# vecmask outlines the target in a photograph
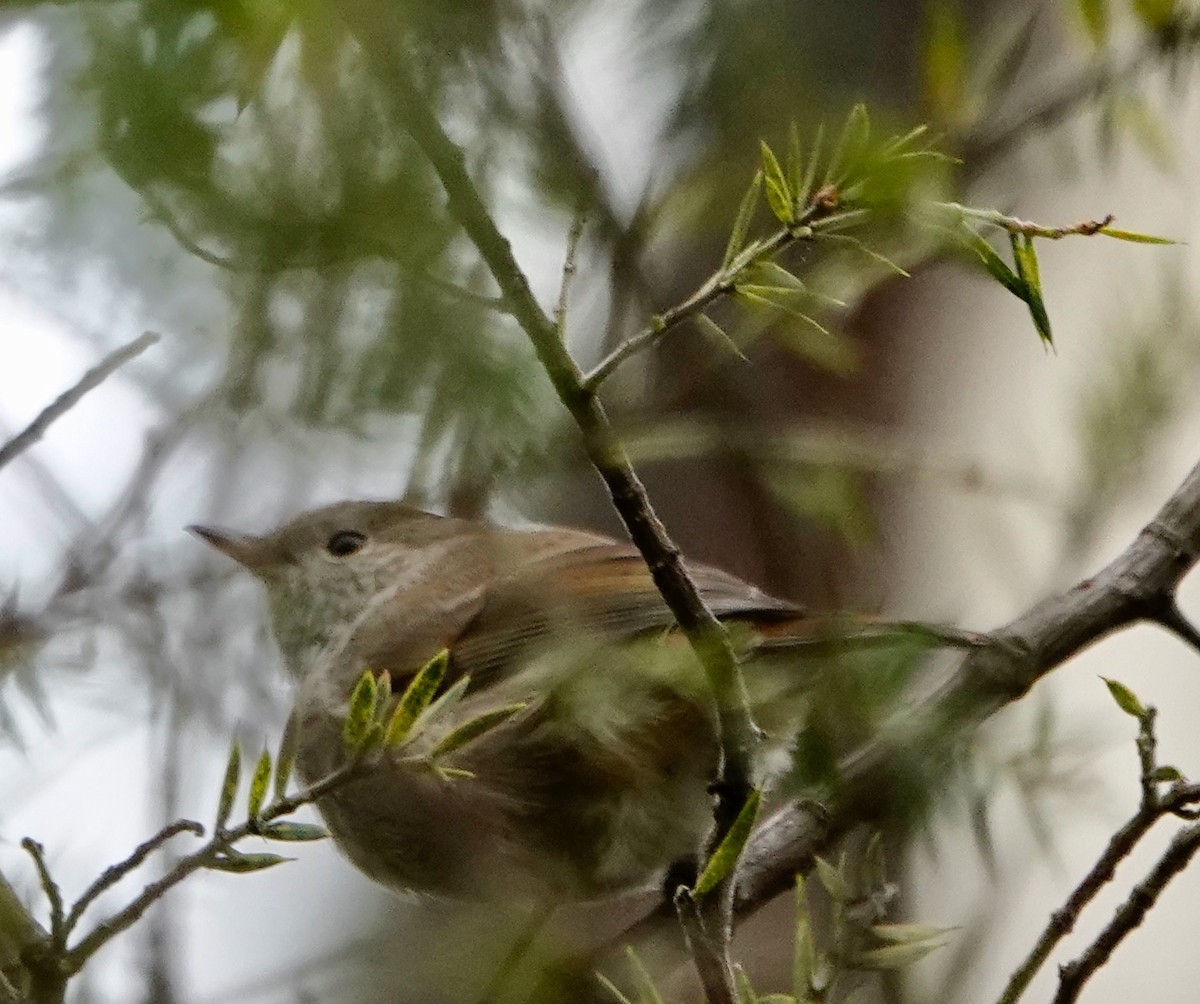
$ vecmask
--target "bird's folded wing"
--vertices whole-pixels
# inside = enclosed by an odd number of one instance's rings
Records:
[[[579,545],[528,564],[494,582],[475,615],[450,647],[456,675],[468,672],[477,683],[510,668],[523,649],[551,637],[620,640],[672,627],[676,621],[661,598],[642,556],[630,546],[589,537]],[[771,623],[803,616],[801,607],[775,598],[723,571],[704,565],[688,565],[689,572],[700,593],[717,618],[742,619]]]

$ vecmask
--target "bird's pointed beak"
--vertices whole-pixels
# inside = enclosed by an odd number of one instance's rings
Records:
[[[258,572],[269,563],[269,553],[260,538],[217,527],[196,524],[187,526],[186,530],[200,538],[205,542],[252,572]]]

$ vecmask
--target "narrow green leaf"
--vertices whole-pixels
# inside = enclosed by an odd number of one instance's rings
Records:
[[[217,832],[223,830],[231,814],[240,779],[241,767],[241,755],[240,746],[235,738],[232,744],[222,784],[215,826]]]
[[[469,780],[473,779],[477,776],[473,771],[443,764],[433,764],[432,769],[441,779],[446,781],[463,780]]]
[[[735,288],[735,295],[756,298],[781,307],[789,307],[808,298],[806,291],[791,287],[773,286],[751,283],[738,283]]]
[[[290,722],[284,731],[276,758],[273,786],[274,799],[279,799],[285,797],[294,761],[295,730]]]
[[[797,197],[799,204],[806,206],[810,204],[813,194],[817,176],[820,169],[820,162],[823,151],[824,137],[824,123],[819,123],[805,174],[801,184],[797,190]]]
[[[364,751],[375,751],[383,747],[385,742],[386,732],[384,725],[380,722],[376,721],[371,721],[368,725],[366,733],[363,737],[359,748]]]
[[[1024,282],[1018,277],[984,238],[975,230],[965,224],[956,233],[963,247],[969,249],[982,263],[986,271],[1014,295],[1023,301],[1027,301],[1027,293]]]
[[[264,824],[260,827],[259,833],[266,838],[288,842],[303,842],[327,839],[330,834],[320,825],[284,821]]]
[[[786,159],[788,185],[796,206],[804,205],[807,194],[802,187],[803,182],[804,166],[798,126],[794,120],[790,122],[788,138],[788,151]]]
[[[1032,235],[1022,234],[1020,235],[1010,235],[1014,255],[1014,259],[1018,266],[1018,275],[1028,283],[1040,291],[1041,285],[1039,265]]]
[[[768,178],[767,183],[766,194],[768,204],[774,216],[781,222],[787,225],[793,221],[794,215],[792,211],[790,200],[786,192]]]
[[[464,675],[435,700],[421,716],[415,729],[420,728],[423,724],[435,721],[459,703],[470,685],[470,677]]]
[[[849,897],[849,891],[845,880],[839,869],[819,855],[815,859],[817,876],[834,902],[845,903]]]
[[[846,302],[811,289],[786,286],[747,283],[735,285],[735,295],[749,297],[769,303],[787,311],[797,310],[800,304],[815,303],[841,308],[846,308]]]
[[[723,329],[702,312],[693,317],[693,322],[699,331],[720,347],[734,355],[744,362],[750,362],[736,343]]]
[[[346,718],[343,724],[343,738],[346,745],[350,750],[357,750],[362,747],[373,719],[377,696],[377,684],[374,674],[368,669],[363,672],[352,693]]]
[[[1099,228],[1098,233],[1118,240],[1137,243],[1157,245],[1174,245],[1182,243],[1178,240],[1117,229],[1110,227]]]
[[[913,923],[890,923],[871,926],[872,933],[882,941],[892,944],[908,944],[928,941],[932,939],[941,938],[950,933],[952,929],[936,927],[932,925]]]
[[[842,212],[831,215],[814,222],[811,226],[813,233],[822,236],[851,228],[865,221],[871,215],[867,209],[857,209]]]
[[[945,942],[940,940],[935,942],[928,942],[890,945],[857,953],[852,960],[852,965],[856,968],[877,971],[893,971],[909,967],[935,950],[944,946]]]
[[[772,284],[796,290],[802,292],[807,292],[808,288],[806,284],[796,276],[773,261],[764,261],[757,264],[754,270],[755,273],[763,278],[766,284]]]
[[[605,989],[609,991],[620,1004],[633,1004],[633,1002],[616,987],[608,977],[596,970],[595,975],[597,980]]]
[[[486,711],[462,724],[438,741],[429,754],[431,759],[436,759],[455,751],[505,723],[527,707],[526,702],[512,704]]]
[[[381,721],[386,714],[392,695],[392,683],[390,671],[385,670],[378,675],[376,682],[376,698],[372,716],[375,721]]]
[[[1153,781],[1160,782],[1178,782],[1184,780],[1184,776],[1176,767],[1169,765],[1163,765],[1158,767],[1152,772],[1150,776]]]
[[[793,325],[782,324],[774,325],[770,331],[773,337],[799,356],[832,373],[849,374],[857,368],[859,361],[858,351],[851,340],[831,331],[810,315],[784,303],[738,289],[736,293],[737,297],[749,304],[771,309],[801,322],[807,327],[802,330]]]
[[[910,278],[910,273],[891,259],[869,247],[859,239],[849,235],[836,234],[828,234],[829,239],[843,242],[848,244],[901,277]]]
[[[294,859],[271,853],[263,853],[239,854],[218,857],[205,866],[210,869],[225,872],[238,873],[246,873],[263,870]]]
[[[1147,711],[1137,696],[1126,686],[1118,681],[1101,676],[1116,704],[1125,713],[1140,720],[1146,717]]]
[[[697,880],[693,893],[696,899],[703,897],[734,872],[754,826],[761,802],[761,792],[755,788],[749,795],[735,820],[706,864]]]
[[[398,746],[408,739],[417,720],[430,705],[445,676],[449,661],[449,650],[443,649],[427,662],[415,676],[404,691],[387,727],[383,745],[389,747]]]
[[[663,999],[655,986],[651,977],[632,946],[627,946],[626,954],[638,996],[638,1004],[664,1004]]]
[[[841,187],[862,156],[869,140],[870,126],[868,113],[864,104],[859,103],[852,108],[831,156],[823,185],[831,184]]]
[[[759,200],[763,179],[763,173],[760,169],[755,174],[749,187],[744,195],[737,214],[722,263],[722,270],[728,269],[744,246]]]
[[[795,214],[793,198],[786,177],[776,156],[767,143],[760,140],[760,150],[762,159],[764,180],[766,184],[768,203],[774,214],[780,221],[786,224],[793,222]]]
[[[793,992],[797,1000],[804,1001],[811,999],[817,964],[816,951],[811,929],[803,876],[796,875],[796,915],[793,952]]]
[[[261,811],[271,776],[272,760],[270,753],[264,749],[256,765],[251,782],[248,797],[248,817],[252,820],[257,819]]]
[[[738,1004],[760,1004],[760,1001],[746,972],[740,964],[735,964],[734,969],[735,985],[738,996]]]
[[[1045,345],[1052,346],[1053,342],[1049,318],[1044,303],[1040,277],[1040,272],[1033,237],[1027,234],[1010,234],[1010,244],[1013,252],[1017,275],[1023,284],[1025,294],[1023,298],[1028,306],[1037,331]]]
[[[922,124],[915,127],[905,134],[890,139],[881,150],[881,157],[888,158],[903,153],[918,139],[927,134],[929,130],[927,124]]]

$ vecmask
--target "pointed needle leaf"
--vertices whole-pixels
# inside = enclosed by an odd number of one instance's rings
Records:
[[[442,649],[422,667],[406,688],[388,724],[383,744],[388,747],[398,746],[408,738],[418,718],[431,704],[446,674],[449,661],[449,650]]]
[[[251,820],[255,820],[259,817],[271,777],[272,759],[270,754],[265,748],[257,762],[252,778],[248,796],[248,816]]]
[[[528,706],[525,702],[512,704],[486,711],[457,727],[437,742],[429,754],[431,759],[437,759],[459,749],[505,723]]]
[[[1110,227],[1102,227],[1097,232],[1114,239],[1129,242],[1157,245],[1173,245],[1183,243],[1173,239],[1157,236],[1122,230]]]
[[[754,214],[757,208],[762,186],[763,174],[760,169],[755,175],[740,204],[722,263],[722,270],[729,268],[733,261],[744,246]]]
[[[1104,677],[1101,677],[1114,701],[1121,710],[1127,714],[1140,720],[1145,718],[1147,713],[1143,704],[1130,688],[1118,681]]]
[[[377,697],[377,682],[372,670],[368,669],[363,671],[352,693],[346,718],[343,724],[343,738],[346,745],[350,750],[359,750],[366,740],[374,715]]]
[[[215,826],[217,832],[223,830],[231,814],[240,779],[241,767],[241,755],[240,746],[235,738],[232,744],[222,784]]]
[[[263,870],[294,859],[271,853],[265,853],[239,854],[218,857],[209,862],[206,867],[213,870],[235,873],[246,873]]]
[[[756,789],[751,792],[735,820],[706,864],[695,885],[694,896],[698,899],[710,892],[722,881],[733,873],[749,838],[756,820],[761,800],[761,792]]]
[[[703,313],[698,313],[693,317],[693,322],[700,331],[719,346],[737,357],[744,362],[749,362],[747,357],[728,333]]]
[[[259,831],[262,836],[271,839],[289,842],[303,842],[327,839],[330,834],[320,825],[286,821],[263,824]]]

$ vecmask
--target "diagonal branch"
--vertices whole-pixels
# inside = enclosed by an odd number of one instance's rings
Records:
[[[939,691],[916,710],[901,712],[883,733],[843,763],[843,789],[825,822],[798,807],[784,809],[765,824],[751,844],[743,867],[738,899],[738,912],[750,912],[790,886],[795,872],[810,870],[813,856],[827,842],[870,816],[898,758],[919,749],[930,765],[945,757],[948,743],[1026,693],[1041,678],[1085,648],[1109,634],[1140,621],[1151,619],[1173,600],[1178,583],[1200,556],[1200,467],[1199,463],[1130,545],[1101,571],[1061,594],[1044,599],[990,636],[994,644],[973,650]]]
[[[86,394],[98,386],[120,367],[140,354],[159,340],[159,335],[147,331],[136,339],[108,355],[98,364],[86,372],[77,383],[44,408],[26,428],[0,447],[0,469],[41,439],[51,424],[60,418],[78,403]]]
[[[579,428],[589,458],[607,486],[613,504],[642,555],[658,589],[703,666],[715,701],[722,757],[716,792],[710,849],[715,848],[739,814],[753,787],[752,762],[761,736],[751,716],[745,686],[731,642],[686,571],[679,550],[661,523],[598,397],[585,385],[583,376],[559,336],[558,328],[536,299],[507,239],[502,235],[466,169],[463,151],[449,138],[409,71],[403,44],[403,27],[392,9],[366,0],[349,0],[340,6],[341,14],[367,56],[387,83],[392,110],[425,154],[442,183],[451,216],[462,226],[486,263],[562,401]],[[731,874],[710,896],[705,907],[705,924],[727,951],[732,924],[733,883]],[[736,1001],[730,965],[724,966],[730,977],[719,986],[705,986],[711,1001]]]
[[[1138,926],[1153,907],[1170,881],[1184,869],[1200,848],[1200,824],[1193,824],[1177,833],[1164,853],[1144,880],[1135,887],[1100,934],[1081,956],[1061,968],[1059,988],[1051,1004],[1073,1004],[1077,999],[1085,983],[1108,959],[1124,938]]]
[[[1200,466],[1199,462],[1136,538],[1101,571],[1063,593],[1045,598],[988,636],[990,644],[972,648],[952,676],[926,702],[902,711],[875,737],[842,762],[840,793],[824,808],[802,803],[783,808],[761,825],[749,844],[739,871],[735,913],[747,916],[793,885],[795,874],[811,872],[816,857],[857,825],[877,815],[895,779],[898,764],[912,765],[915,754],[934,777],[963,735],[1032,688],[1045,675],[1103,637],[1140,621],[1159,620],[1163,610],[1174,604],[1174,593],[1181,579],[1200,559]],[[624,943],[658,937],[673,914],[662,906],[630,927],[615,940]]]

